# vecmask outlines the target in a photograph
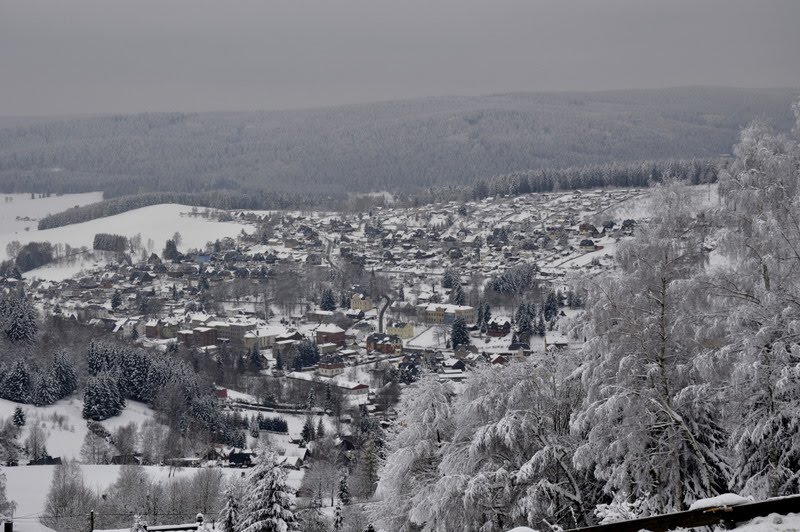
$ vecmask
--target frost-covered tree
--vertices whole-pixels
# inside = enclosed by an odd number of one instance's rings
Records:
[[[91,431],[88,431],[85,436],[80,451],[81,458],[85,464],[107,464],[111,458],[112,450],[111,446],[107,440]]]
[[[242,519],[243,503],[245,499],[245,487],[243,482],[239,478],[232,477],[228,482],[223,495],[223,506],[219,514],[219,519],[223,532],[236,532]]]
[[[8,516],[12,515],[17,505],[14,501],[10,501],[7,497],[6,488],[6,482],[7,482],[5,474],[0,470],[0,515],[4,515]]]
[[[572,455],[581,438],[570,433],[569,418],[583,398],[580,382],[570,376],[579,362],[572,357],[558,355],[546,361],[529,359],[500,369],[488,368],[476,372],[467,379],[464,391],[456,397],[452,407],[455,429],[452,439],[443,446],[438,479],[432,491],[433,495],[420,503],[418,513],[427,517],[426,529],[449,531],[504,531],[521,524],[544,528],[548,522],[571,528],[589,523],[598,492],[597,485],[590,473],[576,471],[572,463]]]
[[[718,406],[712,384],[716,372],[713,356],[705,356],[702,324],[695,307],[704,302],[702,291],[694,289],[692,277],[702,268],[704,224],[691,207],[691,197],[685,187],[672,183],[654,191],[651,223],[641,228],[633,239],[620,243],[616,255],[617,269],[592,283],[586,315],[590,339],[584,346],[586,361],[582,376],[588,394],[582,409],[573,419],[573,430],[585,436],[585,442],[576,451],[574,461],[581,470],[593,470],[605,483],[606,492],[647,499],[648,510],[658,512],[683,509],[693,501],[725,491],[727,469],[724,457],[724,433],[715,411]]]
[[[295,518],[293,511],[293,492],[286,482],[286,473],[280,465],[278,457],[273,453],[265,453],[251,474],[248,480],[248,494],[245,504],[245,508],[239,531],[244,532],[286,532],[290,530],[294,530]]]
[[[44,511],[41,520],[47,526],[55,530],[65,530],[71,532],[78,532],[86,529],[86,516],[96,502],[96,498],[91,488],[86,485],[80,466],[74,461],[66,460],[54,468],[49,491],[46,499]]]
[[[27,437],[25,441],[25,449],[29,456],[33,460],[38,460],[47,456],[48,452],[46,446],[46,435],[43,427],[39,422],[35,422],[31,426]]]
[[[730,444],[734,468],[732,489],[761,498],[797,493],[800,488],[800,425],[797,420],[800,407],[800,279],[797,272],[800,267],[800,132],[800,105],[799,101],[794,107],[798,122],[794,137],[774,134],[760,122],[743,129],[740,141],[734,150],[735,160],[720,176],[721,222],[720,251],[727,260],[708,277],[706,286],[721,302],[720,316],[726,316],[723,355],[733,369],[729,389],[728,416],[734,421]]]
[[[420,380],[404,393],[398,407],[399,417],[396,425],[401,429],[386,442],[388,454],[380,473],[376,494],[378,502],[374,505],[373,518],[383,523],[387,529],[404,531],[413,529],[429,521],[429,515],[423,510],[427,499],[438,496],[434,486],[440,475],[438,469],[441,462],[443,445],[452,438],[454,427],[451,403],[453,395],[452,389],[445,383],[440,383],[433,375]]]

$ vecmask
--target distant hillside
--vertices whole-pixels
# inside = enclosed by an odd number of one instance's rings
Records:
[[[790,103],[797,92],[790,89],[751,90],[716,88],[678,88],[659,90],[491,95],[482,97],[435,98],[298,111],[182,114],[178,113],[48,119],[0,119],[0,191],[26,191],[75,192],[103,189],[107,197],[155,191],[195,192],[213,190],[265,191],[338,196],[348,193],[378,190],[413,191],[432,186],[471,183],[478,178],[544,168],[562,168],[619,161],[714,157],[730,150],[742,125],[759,116],[771,121],[777,129],[788,130],[791,124]]]

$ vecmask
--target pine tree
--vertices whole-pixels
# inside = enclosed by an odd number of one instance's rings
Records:
[[[350,505],[351,499],[348,483],[348,477],[346,473],[340,477],[338,488],[337,495],[338,500],[344,505]]]
[[[404,287],[401,285],[398,292],[398,300],[401,301],[405,301],[405,298]]]
[[[293,507],[292,491],[286,483],[286,474],[279,464],[278,457],[272,453],[266,453],[260,460],[248,481],[248,494],[241,524],[239,528],[240,532],[285,532],[293,529],[296,519],[292,511]]]
[[[319,438],[323,438],[325,435],[325,430],[322,416],[320,416],[317,425],[316,432],[316,436],[319,440]]]
[[[470,339],[464,318],[458,317],[453,322],[451,328],[451,342],[454,349],[459,346],[466,345],[470,345]]]
[[[486,303],[483,308],[483,318],[482,329],[484,332],[488,329],[488,325],[492,317],[490,306]]]
[[[334,295],[331,289],[326,287],[323,291],[321,296],[320,303],[320,309],[324,311],[334,311],[336,308],[336,303]]]
[[[25,426],[26,420],[26,416],[24,412],[20,406],[16,406],[13,415],[13,424],[18,427]]]

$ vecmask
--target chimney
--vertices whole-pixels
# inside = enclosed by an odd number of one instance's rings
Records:
[[[3,532],[13,532],[13,521],[5,521],[3,524]]]

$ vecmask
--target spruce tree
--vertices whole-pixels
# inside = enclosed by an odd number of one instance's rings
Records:
[[[320,309],[324,311],[332,311],[336,309],[336,303],[333,292],[330,288],[325,288],[322,293],[320,303]]]
[[[451,342],[454,349],[459,346],[464,345],[470,345],[470,339],[464,319],[458,316],[452,323],[451,332]]]
[[[37,312],[31,303],[24,295],[14,294],[0,298],[0,324],[7,339],[13,343],[22,342],[32,342],[38,331]]]
[[[456,284],[460,284],[460,280],[457,275],[452,269],[448,268],[444,272],[442,279],[442,287],[446,289],[452,289]]]
[[[108,373],[101,373],[89,379],[84,392],[84,398],[83,417],[90,420],[101,421],[120,414],[124,408],[125,404],[123,397],[120,393],[118,384],[114,376]]]
[[[325,430],[322,416],[320,416],[317,425],[316,432],[316,436],[317,438],[321,438],[325,436]]]
[[[69,396],[77,390],[77,374],[74,365],[64,352],[60,352],[55,355],[51,371],[52,376],[55,382],[56,390],[56,394],[59,399]]]
[[[24,412],[20,406],[16,406],[13,415],[13,424],[18,427],[25,426],[26,420],[26,416]]]
[[[4,398],[14,402],[27,403],[31,402],[32,383],[31,372],[26,362],[22,360],[18,360],[5,378],[3,384],[3,388],[0,392]]]
[[[490,307],[487,302],[487,304],[484,304],[483,311],[483,329],[484,331],[488,329],[488,325],[491,319],[492,315]]]
[[[315,438],[315,430],[310,416],[307,416],[301,433],[302,439],[307,443],[313,441]]]
[[[466,298],[462,285],[459,282],[453,286],[450,295],[450,302],[451,304],[463,306],[465,304]]]
[[[342,505],[349,505],[351,501],[351,497],[349,491],[348,481],[348,477],[346,473],[341,476],[338,487],[337,497]]]
[[[543,313],[539,313],[538,321],[536,327],[535,331],[539,336],[544,337],[546,332],[546,329],[544,319],[544,315]]]
[[[293,529],[296,519],[292,510],[293,506],[292,491],[286,481],[286,474],[279,464],[277,455],[267,452],[260,460],[248,481],[248,494],[241,524],[239,528],[240,532],[285,532]]]

